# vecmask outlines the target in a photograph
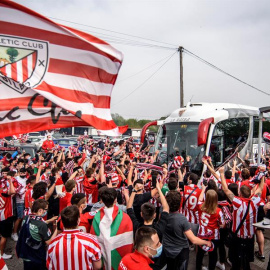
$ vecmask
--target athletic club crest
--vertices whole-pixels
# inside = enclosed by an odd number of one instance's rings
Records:
[[[9,36],[0,35],[0,81],[19,93],[23,94],[27,89],[35,87],[41,83],[44,76],[46,72],[48,65],[48,42],[37,40],[23,38],[19,37]]]

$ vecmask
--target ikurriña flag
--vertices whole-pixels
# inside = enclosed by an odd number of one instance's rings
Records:
[[[98,241],[100,245],[103,258],[104,265],[104,269],[109,270],[117,270],[120,262],[123,257],[127,254],[132,252],[133,246],[133,225],[131,220],[129,216],[121,210],[115,205],[113,207],[109,208],[104,207],[100,209],[94,217],[90,233],[97,236]]]
[[[91,35],[63,25],[58,24],[39,14],[12,1],[0,0],[0,89],[1,93],[0,100],[0,137],[31,131],[73,126],[92,126],[108,135],[118,135],[126,131],[127,127],[117,127],[112,119],[110,111],[111,94],[121,66],[123,57],[121,53],[107,43]]]

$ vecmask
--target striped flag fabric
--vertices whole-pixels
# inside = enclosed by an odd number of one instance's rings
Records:
[[[6,265],[4,260],[1,256],[0,254],[0,270],[8,270],[8,269],[7,265]]]
[[[104,41],[84,32],[56,23],[37,13],[12,1],[0,0],[0,88],[1,92],[0,101],[0,137],[32,131],[59,128],[73,126],[92,126],[105,134],[115,136],[124,132],[128,127],[117,127],[111,117],[110,108],[111,95],[123,58],[123,54]]]
[[[132,222],[128,215],[121,210],[115,205],[113,207],[109,208],[104,207],[100,209],[94,217],[90,233],[96,235],[99,243],[101,247],[101,251],[103,256],[104,262],[104,269],[109,270],[117,270],[120,262],[122,258],[127,254],[132,252],[133,246],[133,227]]]

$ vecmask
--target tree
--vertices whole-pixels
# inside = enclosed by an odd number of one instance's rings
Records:
[[[15,62],[15,59],[19,54],[18,50],[14,49],[16,48],[8,48],[6,51],[6,52],[9,56],[10,61],[11,63]]]
[[[122,126],[126,125],[126,121],[123,117],[116,113],[111,115],[113,116],[112,117],[114,121],[116,124],[116,125],[121,126]]]

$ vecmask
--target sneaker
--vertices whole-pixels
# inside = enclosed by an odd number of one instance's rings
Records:
[[[195,245],[190,245],[189,248],[190,251],[194,251],[195,247]]]
[[[8,255],[4,253],[3,254],[1,257],[4,259],[11,259],[12,257],[12,255]]]
[[[225,264],[224,263],[222,264],[218,261],[217,260],[216,267],[217,267],[222,270],[225,270]]]
[[[208,270],[208,267],[207,266],[203,266],[202,269],[203,270]]]
[[[16,233],[12,233],[11,236],[12,240],[16,242],[18,241],[18,234]]]
[[[260,254],[258,250],[257,252],[256,250],[255,255],[260,261],[265,261],[265,256]]]

